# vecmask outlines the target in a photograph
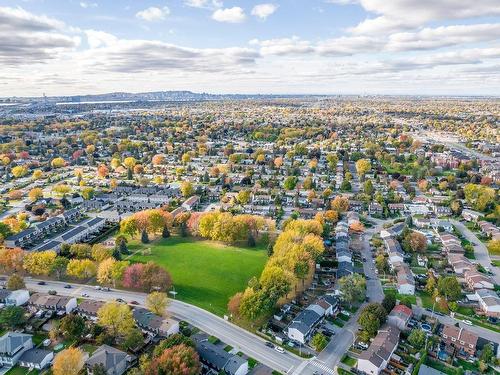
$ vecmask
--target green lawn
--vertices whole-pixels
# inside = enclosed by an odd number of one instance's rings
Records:
[[[415,295],[403,295],[398,293],[396,289],[392,288],[385,288],[383,289],[384,295],[388,295],[390,294],[394,295],[396,299],[403,303],[403,304],[407,302],[411,304],[412,305],[416,305],[416,299]]]
[[[39,374],[39,371],[37,370],[29,371],[29,369],[18,366],[16,366],[14,367],[5,374],[8,375],[24,375],[28,374],[33,375]]]
[[[344,356],[341,361],[343,363],[351,367],[354,367],[356,365],[357,361],[358,360],[347,355],[344,355]]]
[[[434,305],[434,301],[432,297],[427,293],[423,291],[417,291],[416,294],[421,299],[422,303],[422,307],[433,309],[433,305],[436,312],[437,311],[444,313],[450,312],[446,309],[441,308],[438,303]]]
[[[227,246],[209,241],[197,241],[191,238],[172,237],[168,239],[162,239],[156,242],[145,245],[138,242],[131,242],[129,248],[133,252],[139,249],[151,249],[151,255],[142,255],[138,253],[131,258],[132,261],[141,262],[153,261],[165,267],[171,275],[178,299],[188,302],[219,315],[223,315],[227,310],[227,303],[230,297],[236,293],[244,290],[250,278],[260,275],[267,260],[267,252],[263,247],[252,249]]]

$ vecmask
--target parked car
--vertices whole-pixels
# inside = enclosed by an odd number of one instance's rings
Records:
[[[134,300],[129,302],[131,303],[130,304],[134,305],[138,305],[140,304],[136,301]],[[119,300],[118,302],[120,302]]]
[[[82,293],[82,297],[88,297],[90,296],[86,293]]]
[[[50,295],[57,295],[57,291],[55,290],[49,290],[48,293]]]
[[[270,348],[274,348],[274,344],[268,341],[267,342],[266,340],[265,345]]]
[[[46,285],[46,282],[44,281],[40,281],[36,284],[41,285]]]
[[[474,324],[469,320],[462,320],[463,323],[467,325],[471,326]]]
[[[73,288],[72,287],[70,284],[66,284],[64,287],[64,288],[69,289]]]
[[[124,300],[120,298],[116,298],[116,301],[120,303],[125,303],[125,301]]]
[[[274,346],[276,347],[274,349],[278,352],[283,354],[284,352],[285,354],[285,351],[282,347],[278,346]]]

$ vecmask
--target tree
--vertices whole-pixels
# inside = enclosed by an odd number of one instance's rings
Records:
[[[261,285],[262,289],[266,291],[269,296],[271,300],[274,300],[273,305],[280,298],[287,295],[291,289],[292,277],[291,273],[277,266],[273,266],[267,265],[264,269],[259,280]]]
[[[180,187],[181,193],[183,196],[183,197],[187,198],[193,195],[194,191],[194,188],[191,182],[187,181],[183,181]]]
[[[64,167],[66,163],[64,159],[60,157],[55,157],[51,162],[51,164],[52,168],[56,169]]]
[[[453,200],[450,205],[450,209],[451,209],[454,215],[458,216],[462,213],[463,207],[463,205],[461,201],[459,200]]]
[[[364,182],[363,189],[366,194],[370,196],[374,193],[375,189],[371,180],[368,180]]]
[[[25,289],[26,287],[24,280],[21,276],[17,274],[14,274],[9,277],[6,286],[8,290],[14,290]]]
[[[106,178],[109,174],[109,169],[106,165],[102,164],[97,168],[97,173],[98,177],[102,178]]]
[[[53,262],[51,267],[50,274],[51,274],[55,275],[57,279],[60,279],[63,275],[66,272],[69,261],[70,260],[65,257],[61,256],[57,256]]]
[[[126,288],[137,289],[141,289],[143,285],[142,282],[142,277],[144,268],[144,264],[140,263],[136,263],[127,267],[124,272],[123,277],[123,284]]]
[[[238,204],[239,202],[242,206],[243,205],[247,204],[250,200],[251,192],[248,190],[241,190],[237,195],[236,200],[237,198]]]
[[[406,247],[410,249],[415,252],[423,253],[426,251],[427,247],[427,239],[423,234],[413,231],[411,231],[405,238],[404,240]]]
[[[17,272],[22,270],[23,260],[26,254],[22,249],[18,248],[14,248],[12,249],[8,249],[0,250],[0,265],[6,270]]]
[[[473,184],[465,184],[464,189],[465,198],[470,205],[475,209],[480,211],[484,211],[491,205],[495,202],[496,194],[495,190],[493,188],[481,185]]]
[[[230,299],[227,306],[229,312],[234,316],[238,316],[242,297],[244,293],[238,292],[230,298]]]
[[[490,254],[495,255],[500,255],[500,239],[493,239],[487,242],[487,248]]]
[[[66,273],[70,276],[73,276],[80,279],[89,278],[96,275],[97,268],[95,263],[89,259],[71,259],[68,264]]]
[[[137,328],[135,327],[131,329],[126,333],[124,342],[124,346],[132,350],[137,348],[144,342],[144,338],[142,332]]]
[[[99,309],[97,313],[98,323],[107,329],[109,334],[114,337],[125,336],[135,325],[131,309],[128,305],[112,301],[114,302],[108,302]]]
[[[110,284],[114,281],[113,274],[113,269],[115,265],[116,261],[114,258],[110,257],[100,262],[97,271],[97,281],[101,284]]]
[[[98,262],[101,262],[106,259],[112,257],[113,253],[113,249],[111,248],[107,248],[101,244],[94,244],[91,249],[91,254],[93,259]]]
[[[60,320],[59,329],[63,333],[64,337],[71,340],[79,338],[82,336],[85,330],[85,320],[78,315],[73,314],[69,314],[65,316]]]
[[[182,344],[166,349],[159,357],[154,358],[144,375],[168,375],[172,374],[187,375],[195,375],[199,374],[201,370],[201,366],[198,355],[193,348]]]
[[[49,275],[55,260],[57,256],[56,252],[52,250],[36,252],[29,252],[24,258],[23,264],[23,268],[28,272],[35,275]]]
[[[294,189],[295,189],[296,185],[297,185],[298,179],[296,176],[288,176],[285,180],[283,185],[285,189],[290,191]]]
[[[371,164],[369,160],[365,159],[359,159],[355,164],[356,170],[358,174],[362,179],[366,173],[370,171],[371,167]]]
[[[349,208],[349,201],[347,197],[341,196],[336,196],[332,202],[331,203],[331,208],[339,213],[346,212]]]
[[[170,275],[163,267],[151,261],[145,264],[142,271],[142,289],[147,292],[153,291],[168,291],[172,284],[172,280]]]
[[[16,178],[19,178],[25,176],[28,172],[28,168],[25,166],[16,166],[11,169],[11,171],[12,175]]]
[[[385,254],[379,254],[375,259],[375,264],[377,268],[377,270],[381,273],[385,273],[389,271],[389,265],[387,259],[384,255]]]
[[[386,295],[385,295],[383,300],[381,304],[382,304],[382,306],[385,310],[388,315],[396,305],[396,298],[394,294],[388,294]]]
[[[43,190],[40,188],[34,188],[30,190],[28,194],[28,199],[29,197],[30,201],[34,202],[42,198],[43,198]]]
[[[439,292],[447,298],[447,300],[456,301],[460,299],[462,294],[460,284],[455,276],[450,276],[446,277],[440,277],[438,281],[438,288]]]
[[[157,357],[161,355],[165,350],[173,347],[179,345],[183,344],[189,347],[195,348],[195,344],[192,339],[180,333],[176,333],[163,340],[159,342],[157,346],[155,346],[153,353],[153,357]]]
[[[493,363],[494,356],[493,345],[490,343],[486,344],[485,344],[482,351],[479,359],[485,363],[489,364]]]
[[[146,298],[146,307],[154,313],[161,316],[165,315],[167,306],[169,301],[166,293],[160,292],[150,292]]]
[[[342,294],[342,299],[350,305],[351,307],[353,303],[357,301],[364,300],[366,291],[366,279],[358,274],[354,274],[346,276],[340,278],[339,281],[340,290]]]
[[[113,281],[113,285],[116,287],[117,284],[121,283],[124,277],[125,270],[129,267],[129,262],[127,261],[115,261],[113,265],[111,272],[112,279]]]
[[[77,348],[70,347],[60,352],[55,356],[52,368],[53,375],[78,375],[83,368],[84,364],[84,355],[82,351]]]
[[[17,306],[8,306],[0,310],[0,324],[8,328],[13,329],[19,326],[23,326],[25,324],[26,320],[24,313],[24,308]]]
[[[77,244],[72,244],[70,247],[70,254],[80,259],[89,258],[92,256],[92,248],[90,245],[81,243],[75,243]]]
[[[152,160],[152,164],[156,166],[159,165],[163,164],[165,160],[165,157],[163,155],[159,154],[158,154],[154,156],[153,156]]]
[[[108,374],[105,367],[102,363],[97,363],[92,366],[91,370],[92,375],[108,375]]]
[[[82,197],[86,200],[91,200],[93,197],[95,192],[94,188],[90,187],[86,187],[82,189],[81,193]]]
[[[381,304],[377,303],[372,303],[364,307],[358,319],[358,322],[363,330],[371,337],[375,335],[380,327],[385,321],[387,316],[387,313],[385,309]]]
[[[310,344],[311,344],[314,349],[318,352],[321,352],[328,344],[328,339],[324,335],[320,333],[316,333],[311,340]]]
[[[422,349],[425,344],[426,334],[424,331],[417,329],[413,329],[410,334],[408,338],[408,342],[416,349],[418,350]]]

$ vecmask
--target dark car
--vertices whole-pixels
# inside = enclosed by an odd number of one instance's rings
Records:
[[[41,285],[46,285],[46,282],[44,281],[40,281],[36,284]]]
[[[140,304],[136,301],[134,300],[129,302],[131,303],[130,304],[134,305],[138,305]]]
[[[265,345],[270,348],[274,348],[274,344],[268,341],[266,341]]]
[[[50,295],[57,295],[57,291],[55,290],[49,290],[48,293]]]
[[[72,287],[72,286],[68,284],[64,286],[64,288],[69,289],[73,288]]]

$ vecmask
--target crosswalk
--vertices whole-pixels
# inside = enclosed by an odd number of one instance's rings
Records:
[[[326,375],[324,374],[336,375],[337,373],[336,371],[329,367],[325,364],[324,363],[317,360],[313,360],[315,361],[311,361],[310,364],[315,367],[320,369],[321,371],[318,372],[318,374],[321,374]]]

